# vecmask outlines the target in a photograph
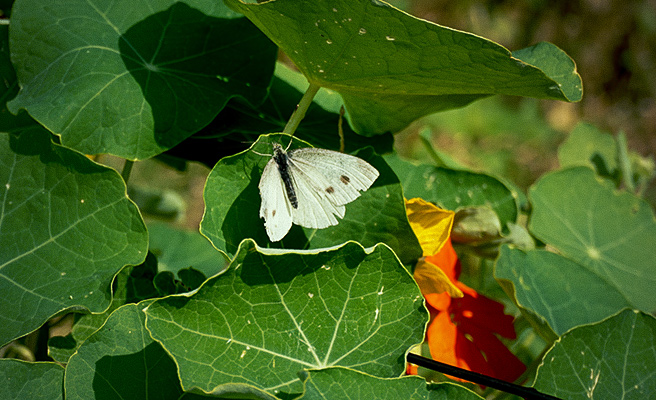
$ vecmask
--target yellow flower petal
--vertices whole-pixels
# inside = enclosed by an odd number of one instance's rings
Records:
[[[432,263],[426,261],[422,258],[420,259],[415,268],[413,276],[420,288],[423,295],[434,293],[440,293],[447,292],[452,297],[458,298],[463,297],[462,291],[455,286],[441,269]]]
[[[406,201],[406,211],[411,227],[418,239],[423,251],[423,256],[428,256],[436,254],[443,246],[450,234],[455,213],[451,211],[441,209],[434,205],[420,198],[414,198]]]

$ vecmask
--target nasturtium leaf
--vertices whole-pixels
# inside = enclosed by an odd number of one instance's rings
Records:
[[[159,223],[148,224],[150,251],[157,256],[157,271],[169,271],[178,274],[181,270],[191,267],[209,277],[222,271],[227,265],[227,259],[219,252],[201,235],[196,231],[188,231],[175,228],[167,224]]]
[[[495,276],[514,296],[518,305],[543,319],[558,337],[573,327],[600,321],[632,305],[616,288],[602,277],[592,272],[581,265],[557,254],[543,250],[534,250],[526,252],[503,245],[495,267]],[[512,284],[507,288],[507,282]]]
[[[573,62],[563,51],[550,44],[541,44],[520,52],[515,56],[502,46],[478,36],[438,25],[409,15],[380,0],[315,0],[311,6],[299,7],[296,1],[280,0],[247,4],[239,0],[225,0],[228,5],[243,13],[286,53],[310,82],[339,92],[343,97],[354,128],[357,132],[370,135],[387,131],[398,131],[415,119],[429,113],[463,106],[477,99],[495,94],[515,95],[571,101],[580,101],[582,86]]]
[[[572,131],[567,139],[558,149],[558,159],[561,167],[568,167],[580,165],[588,165],[594,167],[598,174],[602,176],[609,176],[613,174],[617,167],[617,147],[614,137],[608,133],[603,132],[593,125],[585,123],[579,123]]]
[[[93,312],[101,312],[109,306],[111,280],[125,264],[141,264],[147,253],[147,232],[138,210],[126,195],[125,183],[115,170],[97,164],[80,154],[52,143],[48,132],[29,130],[20,135],[0,134],[0,250],[0,310],[0,345],[24,335],[37,328],[53,315],[68,309],[87,309]]]
[[[261,199],[258,187],[262,171],[271,158],[259,154],[272,154],[272,143],[279,142],[286,146],[290,139],[285,134],[262,135],[250,150],[221,160],[210,173],[205,187],[204,196],[206,207],[205,214],[201,224],[201,232],[219,249],[231,256],[235,254],[240,242],[246,238],[251,238],[262,245],[301,249],[323,248],[341,244],[349,240],[357,241],[364,246],[372,246],[380,242],[388,244],[404,263],[412,262],[421,256],[421,249],[406,217],[402,190],[394,174],[382,159],[366,149],[356,154],[379,170],[380,175],[370,188],[354,201],[346,205],[346,215],[337,225],[317,230],[294,225],[286,236],[279,242],[270,244],[264,228],[264,221],[259,215]],[[308,143],[294,139],[290,148],[309,147]]]
[[[254,107],[239,99],[232,100],[206,130],[200,132],[201,135],[231,135],[253,143],[261,133],[281,132],[309,85],[307,79],[301,74],[288,68],[278,62],[269,95],[261,105]],[[343,103],[339,94],[323,87],[318,92],[293,136],[312,143],[318,147],[339,151],[340,141],[338,130],[340,107]],[[392,152],[393,138],[391,132],[372,138],[356,134],[349,125],[345,116],[342,121],[345,151],[352,152],[363,147],[370,145],[380,154]]]
[[[462,400],[481,400],[480,396],[462,386],[451,383],[428,384],[424,378],[416,376],[409,376],[392,379],[386,379],[364,374],[355,370],[343,368],[329,368],[321,370],[312,370],[305,373],[307,377],[305,381],[305,393],[298,399],[334,399],[367,400],[374,398],[380,400],[412,399],[441,400],[455,399]]]
[[[656,319],[648,314],[631,310],[625,310],[602,322],[575,328],[562,336],[547,353],[538,369],[534,387],[539,391],[569,400],[586,399],[634,399],[639,400],[652,398],[656,390]]]
[[[449,169],[425,164],[416,164],[403,160],[395,154],[386,156],[383,158],[395,172],[402,184],[406,198],[418,197],[436,204],[443,208],[456,211],[468,207],[486,206],[495,211],[503,228],[508,223],[513,223],[517,220],[518,209],[517,202],[518,194],[509,188],[502,182],[489,175],[462,170]]]
[[[529,196],[533,210],[528,228],[537,238],[555,248],[563,255],[582,265],[618,289],[627,300],[636,307],[647,312],[656,311],[656,297],[652,295],[656,282],[656,222],[650,206],[643,200],[627,192],[616,192],[611,182],[598,179],[592,170],[586,167],[575,167],[546,174],[530,189]]]
[[[59,400],[64,398],[63,388],[64,368],[56,363],[46,362],[26,362],[14,359],[0,359],[0,379],[3,383],[0,387],[0,398],[5,399],[28,399]]]
[[[14,133],[21,132],[27,129],[44,129],[39,125],[26,113],[19,113],[19,115],[12,115],[8,110],[6,106],[6,102],[14,98],[18,92],[18,84],[15,71],[10,59],[8,32],[8,25],[0,25],[0,132]]]
[[[177,375],[175,363],[160,345],[152,339],[144,326],[145,315],[143,310],[151,300],[139,303],[124,305],[113,312],[102,327],[85,341],[71,358],[66,369],[64,385],[67,399],[120,398],[137,398],[178,399],[182,391]]]
[[[72,0],[55,5],[38,0],[21,0],[14,4],[10,36],[12,56],[21,86],[20,94],[9,105],[13,113],[23,107],[38,121],[61,138],[62,144],[88,154],[109,153],[131,159],[144,159],[165,151],[208,124],[233,96],[240,96],[256,104],[264,99],[273,71],[277,48],[244,18],[225,7],[222,2],[161,0],[139,3],[129,0]]]
[[[147,310],[147,328],[174,358],[178,366],[183,388],[196,386],[205,391],[230,383],[244,383],[266,390],[273,394],[300,393],[302,388],[296,373],[300,370],[336,366],[350,367],[369,374],[388,378],[400,376],[405,368],[405,352],[412,346],[422,341],[428,316],[417,285],[393,252],[383,244],[367,250],[352,241],[338,248],[309,251],[285,252],[281,250],[258,248],[252,240],[243,241],[238,252],[227,271],[208,280],[193,295],[173,296],[155,301]]]
[[[73,355],[84,341],[102,326],[114,310],[128,303],[133,303],[159,296],[153,285],[153,279],[157,271],[157,259],[149,252],[147,258],[141,265],[124,267],[114,279],[113,286],[114,290],[110,307],[102,313],[84,314],[76,314],[70,333],[64,337],[54,336],[48,342],[49,356],[61,363],[67,363],[69,358]]]

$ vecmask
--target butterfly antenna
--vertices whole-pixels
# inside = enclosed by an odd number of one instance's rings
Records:
[[[345,109],[343,105],[340,107],[340,111],[338,123],[338,132],[340,139],[340,152],[344,153],[345,147],[345,143],[343,129],[343,117],[345,113]]]

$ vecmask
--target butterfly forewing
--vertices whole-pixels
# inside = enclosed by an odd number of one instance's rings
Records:
[[[310,177],[315,178],[319,175],[324,179],[311,179],[309,183],[316,191],[323,193],[330,202],[336,205],[344,205],[351,202],[360,196],[360,191],[365,191],[372,185],[379,175],[378,171],[372,166],[363,160],[354,156],[327,150],[310,148],[305,148],[289,152],[290,163]]]
[[[264,218],[266,231],[271,241],[278,241],[284,237],[292,226],[292,218],[291,214],[292,206],[287,198],[284,185],[275,161],[272,158],[267,164],[263,171],[259,186],[262,201],[260,211],[260,217]]]
[[[315,188],[314,183],[325,181],[323,175],[317,173],[317,171],[311,170],[309,176],[303,169],[299,169],[294,161],[290,159],[290,167],[292,179],[297,192],[298,202],[298,209],[292,209],[292,218],[294,223],[307,228],[321,229],[330,226],[335,225],[339,222],[336,217],[343,218],[345,211],[344,206],[334,204],[322,193]]]

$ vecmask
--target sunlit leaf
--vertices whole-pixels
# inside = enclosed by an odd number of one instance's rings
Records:
[[[300,399],[334,399],[367,400],[372,398],[372,392],[377,400],[417,399],[438,400],[456,399],[461,400],[471,400],[482,399],[477,394],[461,386],[449,383],[433,384],[427,384],[425,379],[415,376],[411,376],[393,379],[384,379],[360,373],[360,372],[344,368],[328,368],[330,369],[308,371],[305,383],[306,391]]]
[[[342,366],[383,377],[398,377],[405,369],[404,355],[408,348],[422,341],[427,314],[418,289],[411,276],[388,247],[381,245],[367,251],[357,244],[351,242],[332,250],[285,253],[279,250],[258,249],[252,241],[245,241],[227,271],[209,280],[192,296],[174,296],[156,301],[147,310],[147,326],[153,337],[161,343],[177,362],[183,387],[197,386],[204,390],[231,383],[245,383],[268,391],[273,394],[300,393],[302,389],[296,374],[302,369]]]
[[[656,320],[652,316],[636,311],[626,310],[600,323],[575,328],[562,336],[545,356],[538,370],[534,387],[539,391],[570,400],[607,399],[646,399],[652,397],[656,390]]]
[[[27,131],[18,136],[0,133],[0,228],[0,310],[0,344],[33,331],[53,315],[67,309],[78,308],[100,313],[110,305],[110,286],[113,276],[127,264],[139,264],[145,259],[147,248],[147,232],[137,209],[126,195],[125,183],[116,171],[95,163],[82,155],[52,143],[48,134],[42,131]]]
[[[518,305],[537,315],[547,323],[557,336],[574,327],[599,321],[631,305],[621,292],[603,277],[598,275],[581,265],[560,255],[543,250],[535,250],[526,252],[504,246],[496,262],[495,277],[513,284],[508,292],[513,293]]]
[[[429,113],[463,106],[479,98],[495,94],[505,94],[573,101],[580,101],[582,88],[574,63],[566,54],[552,44],[544,43],[511,54],[507,49],[482,37],[448,28],[409,15],[380,0],[352,0],[314,1],[311,7],[299,7],[295,1],[281,0],[247,4],[237,0],[225,0],[228,4],[248,17],[291,58],[302,73],[312,82],[340,93],[344,99],[355,130],[360,133],[371,134],[400,130],[413,120]]]
[[[550,173],[542,177],[529,191],[529,197],[533,207],[529,228],[536,237],[555,248],[562,254],[580,264],[615,287],[626,299],[640,309],[651,312],[656,309],[656,297],[651,294],[656,284],[656,222],[650,206],[643,200],[629,193],[615,191],[612,183],[600,180],[590,168],[577,167]]]

